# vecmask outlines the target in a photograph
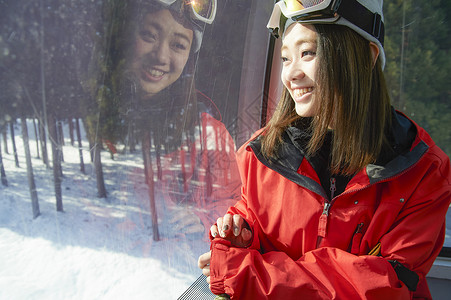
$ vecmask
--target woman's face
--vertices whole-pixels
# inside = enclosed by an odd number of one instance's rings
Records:
[[[165,9],[152,13],[146,14],[136,34],[136,40],[135,51],[132,63],[133,71],[139,80],[142,89],[147,97],[151,97],[172,84],[179,78],[187,62],[190,52],[193,36],[193,31],[186,28],[175,20],[169,10]]]
[[[313,26],[295,23],[287,29],[282,42],[281,54],[283,63],[282,73],[281,75],[283,84],[288,90],[295,103],[296,112],[299,116],[306,117],[311,117],[315,115],[316,105],[314,94],[315,82],[315,76],[317,68],[317,34]]]

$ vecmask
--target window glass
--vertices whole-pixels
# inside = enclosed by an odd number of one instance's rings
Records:
[[[260,126],[269,35],[265,26],[273,5],[272,1],[253,0],[201,1],[204,9],[198,10],[194,1],[135,0],[131,1],[69,0],[7,1],[0,1],[0,139],[1,157],[0,213],[1,298],[27,299],[31,297],[72,299],[79,298],[176,299],[202,273],[197,267],[197,257],[209,249],[209,228],[239,196],[240,183],[234,153]]]
[[[449,1],[409,1],[385,0],[384,6],[386,29],[385,47],[387,55],[387,62],[385,73],[393,105],[426,129],[436,143],[449,157],[451,153],[451,112],[450,91],[451,81],[449,75],[451,71],[451,59],[449,55],[451,32]],[[451,212],[448,210],[446,236],[443,254],[448,253],[451,246]]]

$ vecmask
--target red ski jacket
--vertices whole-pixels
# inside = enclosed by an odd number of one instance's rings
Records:
[[[331,199],[321,186],[318,176],[309,162],[286,136],[277,161],[268,161],[261,155],[258,137],[238,150],[238,162],[242,179],[242,199],[233,207],[229,208],[229,213],[243,215],[253,232],[252,244],[247,248],[235,248],[226,240],[215,238],[211,245],[212,255],[210,267],[212,291],[216,294],[227,293],[234,299],[390,299],[431,298],[425,277],[443,245],[445,233],[445,216],[451,200],[451,178],[449,158],[435,144],[425,131],[401,114],[395,113],[394,132],[396,139],[403,139],[409,127],[415,129],[416,135],[407,150],[384,165],[369,165],[350,180],[343,193]],[[415,279],[417,274],[419,278],[418,286]]]

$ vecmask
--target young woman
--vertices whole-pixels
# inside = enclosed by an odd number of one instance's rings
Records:
[[[271,122],[238,151],[238,162],[243,183],[241,200],[211,227],[212,249],[199,258],[199,264],[214,294],[226,293],[233,299],[394,299],[431,298],[425,277],[442,247],[445,234],[445,216],[451,200],[451,178],[449,158],[439,149],[424,130],[404,115],[391,108],[382,70],[384,62],[382,0],[342,1],[340,6],[334,8],[332,1],[286,1],[280,1],[276,4],[269,26],[282,36],[282,79],[284,91]]]

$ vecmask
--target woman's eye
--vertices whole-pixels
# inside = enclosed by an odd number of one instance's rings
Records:
[[[185,50],[189,47],[183,43],[174,43],[173,47],[174,45],[174,49],[175,48],[179,50]]]
[[[288,60],[289,59],[285,57],[281,57],[282,62],[287,62]]]
[[[150,31],[146,30],[142,30],[139,32],[140,38],[147,42],[152,42],[156,40],[157,38],[155,34]]]
[[[309,56],[315,56],[316,54],[316,52],[312,51],[303,51],[301,54],[302,57]]]

